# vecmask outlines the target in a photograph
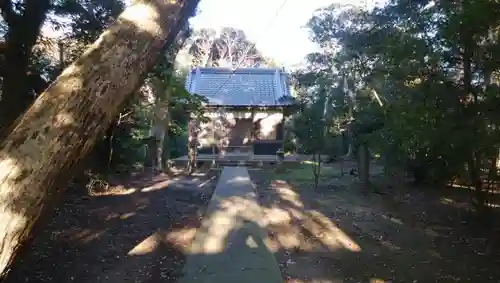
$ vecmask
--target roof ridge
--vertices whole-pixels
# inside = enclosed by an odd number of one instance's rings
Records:
[[[198,70],[203,73],[203,72],[214,73],[273,73],[277,71],[281,73],[286,73],[286,72],[279,68],[238,68],[234,69],[225,67],[199,67],[195,68],[192,68],[190,73],[194,73]]]

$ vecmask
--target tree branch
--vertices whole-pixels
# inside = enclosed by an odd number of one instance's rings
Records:
[[[97,18],[92,10],[96,9],[92,3],[88,3],[86,8],[81,3],[77,3],[77,5],[80,11],[81,12],[87,16],[88,18],[95,26],[101,28],[99,29],[103,29],[105,26],[105,22],[104,24],[101,20]]]
[[[10,27],[16,24],[17,20],[20,17],[13,11],[12,6],[12,1],[10,0],[0,0],[0,6],[1,14],[4,19],[9,27]]]

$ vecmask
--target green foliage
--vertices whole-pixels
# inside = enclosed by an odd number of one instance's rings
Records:
[[[352,6],[336,4],[317,10],[308,23],[312,39],[321,46],[321,51],[308,55],[309,65],[296,74],[297,85],[302,91],[302,101],[308,104],[314,103],[316,95],[310,96],[311,90],[325,88],[330,90],[334,112],[333,119],[337,121],[340,130],[354,148],[361,142],[368,143],[372,150],[382,153],[383,160],[390,166],[405,167],[420,181],[439,183],[447,182],[458,176],[469,175],[468,181],[481,191],[482,187],[481,175],[496,176],[496,167],[490,165],[498,159],[499,143],[499,115],[493,109],[499,105],[500,35],[500,2],[485,0],[461,1],[410,1],[394,0],[371,11]],[[328,78],[319,82],[317,77]]]
[[[311,154],[323,151],[324,141],[326,126],[323,115],[323,107],[319,101],[312,104],[305,106],[301,112],[302,113],[294,118],[292,131],[299,142],[301,151],[306,154]]]
[[[315,178],[313,171],[319,165],[313,162],[308,161],[297,164],[289,164],[281,166],[279,169],[277,168],[274,173],[273,178],[280,180],[285,180],[291,183],[297,187],[297,189],[309,189],[312,181],[313,183]],[[318,180],[320,184],[330,183],[332,180],[341,176],[341,171],[340,173],[339,168],[326,165],[321,165],[321,175]]]
[[[60,43],[64,54],[64,65],[68,65],[82,54],[87,45],[95,41],[100,34],[115,20],[125,7],[125,0],[39,0],[35,1],[4,1],[0,8],[4,16],[9,14],[9,18],[0,19],[0,34],[5,38],[0,49],[0,81],[2,88],[7,87],[3,83],[5,78],[12,82],[19,80],[25,83],[9,86],[9,97],[0,96],[0,123],[0,137],[2,133],[2,123],[8,124],[7,118],[11,119],[21,113],[33,98],[47,87],[50,83],[61,71],[59,59]],[[96,146],[89,165],[96,171],[114,171],[124,169],[143,161],[147,142],[149,137],[153,118],[158,110],[156,106],[166,104],[167,109],[171,112],[171,122],[167,125],[170,138],[166,143],[172,154],[177,155],[183,151],[172,147],[183,148],[185,144],[183,140],[189,113],[200,115],[203,104],[203,99],[188,94],[183,87],[185,75],[178,72],[175,67],[175,58],[191,33],[191,29],[187,26],[178,36],[176,41],[167,51],[150,75],[145,85],[139,90],[134,98],[124,104],[121,112]],[[42,37],[40,27],[44,24],[63,32],[61,39],[56,40]],[[149,101],[152,86],[150,84],[152,78],[156,78],[162,85],[162,91],[153,93],[154,101]],[[9,117],[3,117],[4,111],[14,109]],[[25,103],[21,94],[30,98]],[[10,79],[13,73],[16,80]],[[29,74],[23,78],[24,73]]]

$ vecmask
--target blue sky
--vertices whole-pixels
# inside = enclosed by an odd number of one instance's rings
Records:
[[[366,2],[371,3],[376,2],[372,0],[288,0],[272,23],[269,29],[265,32],[265,28],[275,15],[279,7],[283,4],[284,0],[201,0],[199,7],[200,13],[190,21],[195,28],[217,28],[228,26],[242,29],[252,41],[257,41],[257,48],[266,55],[275,59],[288,68],[298,64],[303,60],[304,56],[314,50],[315,46],[309,41],[307,30],[303,27],[316,9],[335,3],[355,4],[360,5]]]

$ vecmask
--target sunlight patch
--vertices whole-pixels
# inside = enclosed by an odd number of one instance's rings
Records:
[[[252,236],[248,236],[245,242],[248,247],[253,248],[257,248],[258,246],[258,245],[255,240]]]
[[[251,181],[249,177],[243,177],[237,176],[239,177],[235,177],[231,179],[228,183],[230,184],[235,183],[243,183]]]
[[[213,181],[215,178],[216,180],[216,176],[212,176],[211,178],[205,181],[198,185],[199,188],[201,188]]]
[[[17,166],[15,158],[11,158],[4,156],[3,155],[0,161],[0,180],[2,181],[7,180],[7,183],[11,183],[8,181],[11,180],[17,176],[19,175],[20,171],[19,166]]]
[[[292,218],[289,212],[283,209],[281,209],[277,207],[272,207],[274,208],[267,209],[265,213],[264,221],[264,225],[270,225],[287,224],[291,222]]]
[[[120,186],[116,186],[118,187],[111,187],[108,189],[104,191],[98,192],[100,191],[90,191],[89,194],[91,196],[96,196],[94,197],[103,196],[112,196],[112,195],[116,196],[121,195],[129,195],[134,193],[137,192],[137,189],[133,188],[124,188]]]
[[[107,232],[108,230],[109,229],[105,229],[100,231],[94,232],[93,232],[87,235],[80,240],[84,243],[89,243],[97,239]]]
[[[444,204],[454,204],[454,201],[452,199],[446,198],[442,197],[444,198],[441,198],[441,203]]]
[[[156,191],[167,188],[170,182],[170,180],[166,180],[166,181],[155,183],[154,185],[145,187],[141,189],[141,192],[149,192]]]
[[[209,221],[205,222],[202,228],[205,231],[199,233],[204,233],[204,235],[197,235],[200,237],[200,241],[195,241],[192,246],[189,252],[191,253],[206,254],[214,254],[219,253],[223,251],[225,247],[225,239],[229,232],[235,228],[234,216],[232,217],[226,213],[216,212],[210,217]]]
[[[160,244],[162,240],[160,235],[157,232],[155,233],[144,240],[137,245],[131,250],[126,254],[130,256],[144,255],[153,252]]]
[[[131,212],[129,213],[125,213],[121,215],[120,214],[120,219],[123,220],[124,220],[136,215],[136,212]]]
[[[297,207],[301,208],[305,205],[303,203],[300,199],[300,195],[295,192],[286,182],[284,183],[280,180],[276,180],[278,181],[273,181],[271,184],[271,188],[275,190],[278,195],[282,200],[287,201],[291,203]]]
[[[55,125],[56,125],[60,127],[72,125],[76,124],[74,118],[72,117],[74,116],[69,113],[60,113],[56,115],[55,120],[56,118]]]
[[[188,252],[188,248],[195,236],[197,231],[197,228],[182,228],[184,229],[180,229],[173,231],[169,232],[166,236],[166,238],[167,242],[184,252]]]
[[[361,247],[353,240],[333,223],[329,218],[320,213],[316,211],[311,211],[310,213],[312,218],[315,220],[311,222],[315,225],[312,227],[308,227],[313,234],[319,234],[324,236],[320,238],[321,242],[327,246],[334,248],[340,244],[344,248],[349,250],[353,252],[361,252]],[[326,231],[322,233],[318,233],[315,222],[319,222]]]
[[[120,19],[124,20],[129,21],[136,24],[140,23],[140,28],[145,31],[152,35],[156,34],[160,27],[156,20],[160,17],[153,4],[140,3],[136,3],[128,8],[121,14]]]
[[[389,216],[382,214],[381,217],[392,222],[400,225],[404,225],[403,221],[397,218],[390,216]]]

